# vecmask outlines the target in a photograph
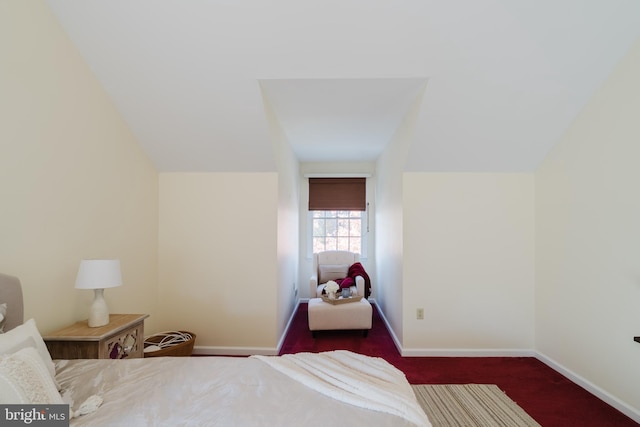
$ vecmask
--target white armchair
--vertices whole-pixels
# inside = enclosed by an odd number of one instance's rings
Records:
[[[350,266],[359,261],[359,254],[346,251],[326,251],[313,254],[313,274],[310,279],[310,298],[317,298],[321,297],[324,286],[328,281],[347,277],[348,271]],[[351,294],[356,295],[365,296],[365,280],[361,275],[355,276],[355,285],[351,287]]]

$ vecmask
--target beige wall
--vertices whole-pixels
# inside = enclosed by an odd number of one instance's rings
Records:
[[[278,266],[277,261],[278,189],[278,173],[161,173],[160,177],[159,226],[159,301],[162,329],[190,329],[198,334],[196,345],[205,353],[218,354],[274,353],[279,337],[277,331]]]
[[[184,329],[197,332],[196,352],[203,354],[276,354],[297,301],[295,293],[298,269],[298,163],[269,105],[264,103],[265,125],[269,130],[278,172],[265,173],[160,173],[159,232],[159,304],[162,315],[161,329]]]
[[[160,178],[111,101],[42,1],[1,1],[0,6],[0,53],[3,63],[0,69],[0,198],[0,271],[20,277],[23,283],[27,317],[35,317],[43,334],[86,317],[93,294],[72,288],[81,258],[119,257],[122,262],[124,286],[106,291],[105,295],[112,312],[139,312],[152,314],[146,323],[147,333],[176,328],[192,329],[198,333],[198,344],[222,351],[274,352],[293,309],[292,283],[297,279],[297,245],[293,250],[291,241],[297,242],[297,165],[285,145],[278,145],[281,174],[167,174]],[[213,206],[211,196],[221,197]],[[160,185],[163,203],[159,204]]]
[[[164,174],[159,177],[110,100],[42,1],[6,0],[0,3],[0,201],[0,271],[19,276],[24,285],[26,317],[34,317],[44,333],[85,317],[92,293],[72,288],[80,258],[120,257],[125,285],[105,292],[112,312],[148,312],[147,331],[182,328],[198,332],[198,345],[218,353],[274,352],[291,312],[295,279],[300,293],[307,288],[307,275],[297,271],[293,225],[300,211],[297,164],[278,129],[273,129],[278,173]],[[411,135],[411,112],[389,148],[375,166],[376,190],[375,297],[408,354],[470,349],[499,350],[536,348],[550,364],[590,386],[627,413],[640,413],[640,371],[636,370],[640,345],[631,340],[640,333],[640,275],[637,258],[640,251],[640,199],[636,195],[640,179],[637,113],[640,109],[640,43],[636,45],[599,92],[591,100],[547,159],[533,177],[525,174],[438,174],[402,172]],[[417,307],[425,308],[425,320],[414,319]]]
[[[405,173],[403,183],[404,264],[403,281],[404,285],[403,298],[404,349],[407,354],[420,355],[472,350],[480,354],[532,351],[534,344],[533,316],[534,284],[534,223],[533,174],[447,173]],[[424,308],[424,320],[416,320],[416,308]]]
[[[263,95],[265,115],[269,128],[278,174],[277,243],[277,268],[278,274],[276,286],[277,297],[276,326],[276,333],[279,338],[278,349],[282,343],[288,323],[296,306],[300,287],[298,282],[299,252],[299,182],[298,178],[299,170],[299,163],[292,150],[287,137],[280,125],[271,107]]]
[[[416,121],[421,108],[426,87],[426,83],[419,92],[405,118],[396,131],[391,142],[379,157],[376,163],[376,191],[375,232],[376,281],[374,294],[379,308],[390,328],[397,346],[401,348],[403,337],[403,296],[405,285],[403,276],[404,272],[403,260],[405,248],[403,238],[404,234],[403,213],[403,174]]]
[[[599,91],[592,98],[536,173],[536,278],[536,348],[550,360],[579,378],[594,385],[614,400],[618,400],[633,408],[636,420],[640,421],[640,370],[637,365],[640,358],[640,344],[633,341],[633,336],[640,336],[640,127],[639,123],[640,101],[640,42],[637,43]]]
[[[75,277],[81,258],[117,257],[121,259],[124,286],[107,290],[105,296],[112,312],[152,314],[148,324],[153,325],[156,319],[157,241],[158,184],[157,173],[96,79],[42,1],[7,0],[0,3],[0,159],[0,271],[18,276],[23,282],[26,318],[34,317],[41,331],[45,333],[86,317],[93,292],[74,290]]]
[[[402,297],[404,288],[403,279],[403,262],[402,183],[402,172],[395,153],[388,148],[377,163],[376,182],[376,225],[375,229],[376,239],[375,251],[376,255],[376,282],[371,284],[375,289],[376,302],[391,330],[398,346],[402,345],[403,324],[402,319]]]

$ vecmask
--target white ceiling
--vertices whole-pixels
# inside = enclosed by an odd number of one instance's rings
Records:
[[[409,171],[533,171],[573,119],[640,35],[640,1],[634,0],[393,0],[271,0],[48,0],[50,7],[160,171],[268,171],[276,169],[264,103],[272,109],[300,161],[373,161],[387,144],[418,96],[421,102],[405,168]]]
[[[269,104],[276,113],[279,123],[285,130],[288,137],[299,160],[305,162],[350,161],[374,161],[392,138],[394,133],[415,101],[425,83],[425,79],[301,79],[285,80],[262,80],[261,85]]]

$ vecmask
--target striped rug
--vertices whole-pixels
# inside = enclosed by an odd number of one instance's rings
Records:
[[[434,427],[452,427],[456,426],[465,427],[479,426],[486,427],[490,426],[519,427],[541,426],[495,385],[471,384],[464,385],[411,385],[418,401]]]

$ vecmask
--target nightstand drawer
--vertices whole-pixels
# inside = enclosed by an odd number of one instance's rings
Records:
[[[143,357],[144,341],[144,320],[149,316],[145,314],[112,314],[108,325],[91,329],[85,320],[69,326],[44,337],[45,342],[53,359],[111,359],[139,358]]]

